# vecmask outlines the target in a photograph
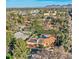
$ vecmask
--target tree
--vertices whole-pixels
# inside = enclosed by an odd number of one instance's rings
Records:
[[[13,55],[14,43],[15,42],[13,38],[12,37],[12,33],[10,32],[5,33],[7,34],[6,40],[7,42],[6,44],[7,50],[6,54],[7,53],[6,59],[13,59]]]
[[[42,21],[35,19],[35,20],[31,22],[31,28],[30,26],[31,30],[32,31],[38,31],[36,32],[41,33],[43,30],[43,26]]]
[[[28,59],[28,54],[30,53],[30,49],[26,47],[28,46],[27,45],[25,41],[21,39],[20,39],[16,40],[16,42],[14,52],[14,57],[17,59]]]

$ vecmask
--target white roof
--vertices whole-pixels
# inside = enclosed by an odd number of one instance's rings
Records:
[[[18,32],[14,34],[14,37],[17,39],[23,39],[24,40],[29,37],[29,35],[19,32]]]

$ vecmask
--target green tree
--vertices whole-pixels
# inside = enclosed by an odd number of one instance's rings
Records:
[[[16,57],[16,59],[28,59],[28,56],[30,52],[30,50],[31,49],[27,48],[27,45],[25,41],[21,39],[20,39],[16,40],[16,42],[14,52],[14,57]]]
[[[35,20],[31,22],[31,28],[30,26],[32,32],[33,31],[37,31],[38,33],[42,33],[43,31],[43,26],[42,21],[41,21],[37,19],[35,19]]]
[[[7,37],[6,35],[6,42],[7,40],[6,45],[6,49],[7,47],[6,52],[6,59],[13,59],[13,54],[12,49],[14,48],[12,48],[14,44],[13,45],[11,41],[12,41],[11,37],[12,39],[12,33],[10,32],[6,32]]]

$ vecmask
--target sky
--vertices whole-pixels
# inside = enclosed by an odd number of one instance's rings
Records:
[[[43,7],[49,5],[54,5],[52,4],[58,5],[71,4],[72,2],[72,0],[6,0],[6,6],[7,8],[11,8],[15,7],[13,8],[18,7]]]

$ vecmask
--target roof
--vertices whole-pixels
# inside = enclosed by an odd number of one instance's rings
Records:
[[[47,37],[42,38],[44,37],[40,38],[42,37],[38,38],[32,38],[27,41],[28,46],[29,45],[33,45],[40,44],[44,46],[49,46],[53,43],[55,42],[56,38],[53,36],[45,34],[41,34]]]
[[[31,38],[33,39],[29,39],[28,42],[37,43],[37,39],[35,38]]]
[[[27,34],[25,34],[21,32],[16,32],[14,35],[15,38],[18,39],[23,39],[24,40],[30,36]]]
[[[53,36],[51,36],[43,40],[44,47],[45,46],[49,46],[53,43],[55,42],[56,38]]]

